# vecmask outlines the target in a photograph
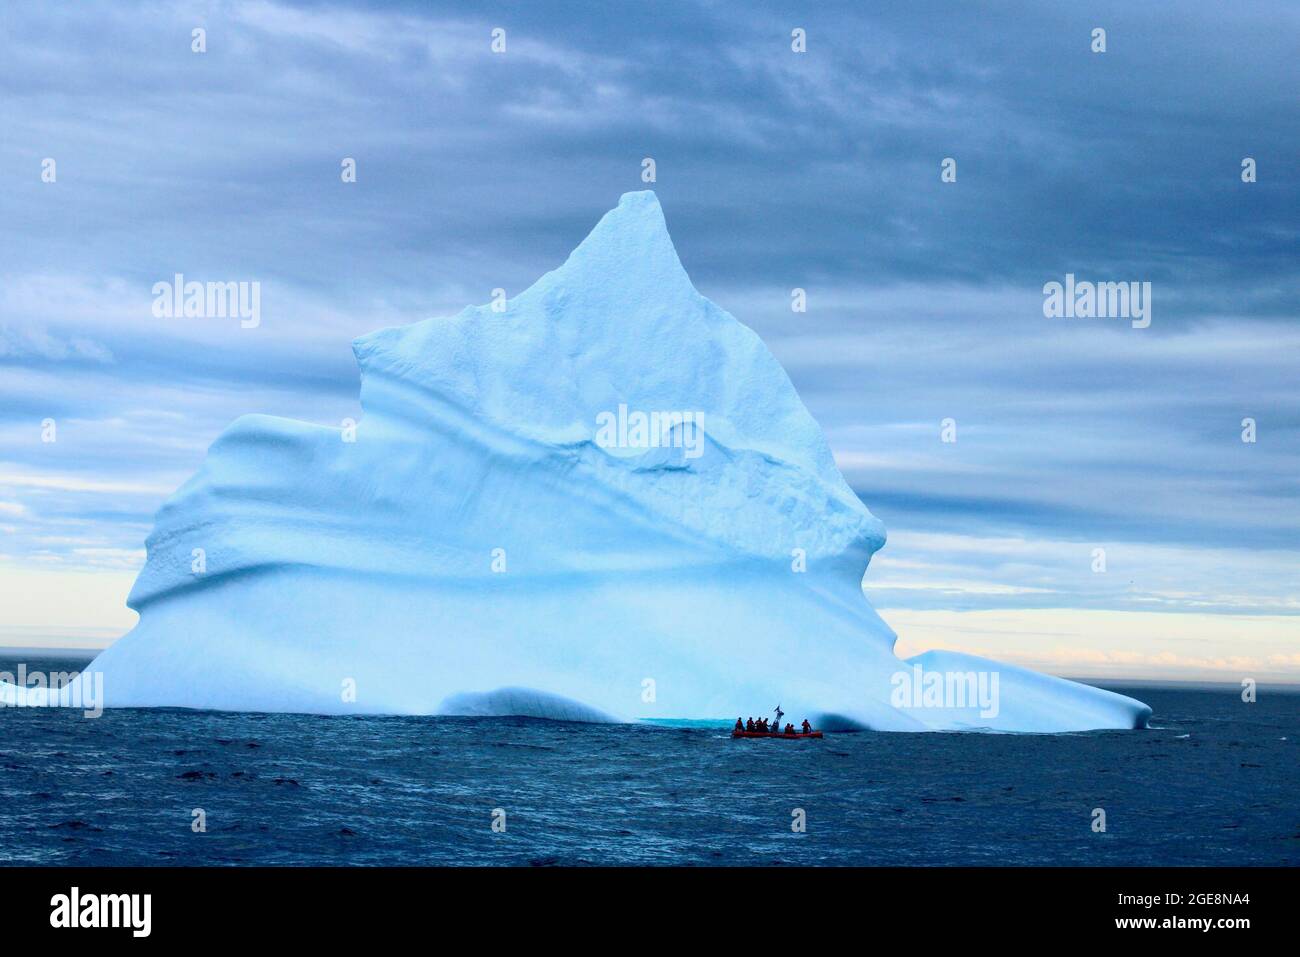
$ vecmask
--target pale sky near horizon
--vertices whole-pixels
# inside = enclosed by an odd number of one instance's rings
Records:
[[[967,4],[693,4],[605,7],[580,3],[164,3],[8,4],[0,12],[0,181],[0,448],[0,647],[105,647],[136,620],[124,604],[157,506],[196,468],[210,442],[238,415],[256,411],[333,424],[359,414],[352,337],[488,301],[494,287],[518,291],[558,264],[623,192],[642,188],[642,159],[656,160],[656,189],[681,259],[699,290],[761,334],[824,429],[846,478],[890,533],[864,584],[906,654],[942,646],[1083,677],[1300,680],[1300,244],[1294,5],[1097,4],[1089,11],[1016,2],[978,11]],[[263,323],[155,319],[151,286],[179,272],[191,278],[261,282]],[[1044,317],[1042,286],[1065,278],[1152,282],[1152,323]],[[340,183],[340,158],[357,158],[357,183]],[[808,312],[791,312],[791,288],[807,289]],[[190,52],[193,27],[207,29],[207,53]],[[489,51],[494,27],[508,31],[505,54]],[[807,30],[807,53],[790,50],[792,28]],[[1107,29],[1106,53],[1089,50],[1096,26]],[[956,159],[956,182],[941,182],[941,161]],[[1257,182],[1241,181],[1244,157],[1256,161]],[[1242,419],[1256,420],[1256,442],[1242,442]],[[956,421],[957,442],[940,441],[946,418]],[[42,442],[44,420],[57,422],[57,442]],[[46,158],[57,161],[56,182],[41,181]]]

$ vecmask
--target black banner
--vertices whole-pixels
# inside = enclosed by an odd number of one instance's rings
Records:
[[[0,868],[0,885],[12,941],[42,935],[195,942],[255,935],[258,940],[335,943],[369,937],[378,931],[424,933],[433,921],[444,929],[484,927],[494,937],[503,930],[524,929],[521,918],[571,922],[574,936],[632,933],[643,919],[646,934],[703,917],[733,924],[737,939],[748,939],[782,912],[815,922],[820,933],[838,927],[870,940],[875,928],[895,936],[914,921],[918,942],[963,938],[978,942],[1041,940],[1041,931],[1065,941],[1100,936],[1184,940],[1198,936],[1228,945],[1287,927],[1281,911],[1293,892],[1293,873],[1285,869],[1026,869],[1022,868],[844,869],[444,869],[398,868],[102,869]]]

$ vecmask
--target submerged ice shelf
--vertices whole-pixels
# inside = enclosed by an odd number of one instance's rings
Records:
[[[333,713],[517,714],[585,720],[732,717],[778,703],[826,728],[1058,731],[1143,726],[1150,710],[1134,699],[966,655],[934,651],[903,662],[892,653],[895,635],[868,604],[860,582],[885,530],[843,481],[824,437],[777,361],[753,332],[695,291],[678,259],[653,192],[627,193],[562,265],[512,300],[357,338],[364,417],[354,432],[260,415],[240,417],[214,442],[201,469],[161,507],[129,603],[141,616],[136,628],[95,659],[107,705]],[[996,702],[900,695],[900,682],[934,673],[952,688],[993,677]],[[46,694],[7,686],[0,693],[6,702]]]

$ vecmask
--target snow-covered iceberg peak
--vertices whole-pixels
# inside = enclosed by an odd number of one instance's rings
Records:
[[[575,461],[600,474],[588,492],[616,493],[664,534],[688,538],[696,560],[705,560],[708,543],[724,548],[724,560],[739,554],[787,559],[795,537],[827,560],[845,556],[858,577],[884,538],[883,529],[846,485],[819,428],[798,397],[784,370],[753,332],[696,292],[681,266],[653,191],[627,193],[561,266],[506,303],[468,308],[458,315],[375,332],[353,343],[362,373],[362,402],[368,416],[421,417],[427,426],[454,420],[454,431],[464,432],[459,416],[472,416],[475,428]],[[627,553],[628,538],[611,527],[609,539],[585,539],[573,548],[561,535],[555,562],[588,565],[592,551]],[[657,562],[657,550],[638,549],[628,560]]]
[[[778,363],[753,332],[696,292],[681,266],[653,192],[627,193],[561,266],[515,297],[356,339],[364,418],[355,428],[335,429],[264,416],[243,416],[215,441],[202,467],[160,510],[130,602],[142,615],[136,628],[96,660],[105,704],[346,713],[526,714],[581,720],[735,717],[776,705],[832,726],[905,730],[968,727],[1051,731],[1143,725],[1150,710],[1133,699],[978,659],[935,652],[904,663],[892,654],[895,636],[867,603],[859,583],[885,532],[839,474],[825,439]],[[934,697],[930,673],[947,685]]]

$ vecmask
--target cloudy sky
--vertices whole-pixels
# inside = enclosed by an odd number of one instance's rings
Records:
[[[519,291],[559,263],[654,158],[657,190],[681,258],[698,289],[762,334],[825,429],[847,479],[890,531],[864,585],[908,653],[936,645],[984,653],[1067,675],[1300,680],[1300,328],[1297,62],[1300,9],[1290,3],[1166,4],[428,3],[15,3],[0,12],[0,646],[104,646],[132,625],[124,604],[156,507],[188,475],[229,420],[252,410],[334,424],[360,413],[351,338]],[[262,323],[154,317],[152,285],[179,272],[189,279],[260,282]],[[1082,280],[1151,282],[1151,321],[1045,318],[1043,286],[1070,273]],[[791,311],[792,288],[807,289],[807,313]],[[356,159],[357,183],[341,182],[342,158]],[[942,420],[955,420],[957,442],[941,442]],[[194,28],[206,29],[206,53],[192,52]],[[1242,442],[1244,418],[1256,420],[1257,442]],[[806,30],[806,53],[791,50],[793,29]],[[941,181],[944,159],[956,160],[956,182]],[[1096,27],[1106,29],[1106,52],[1091,51]],[[505,30],[505,52],[491,51],[493,29]],[[1248,156],[1258,181],[1242,182]]]

